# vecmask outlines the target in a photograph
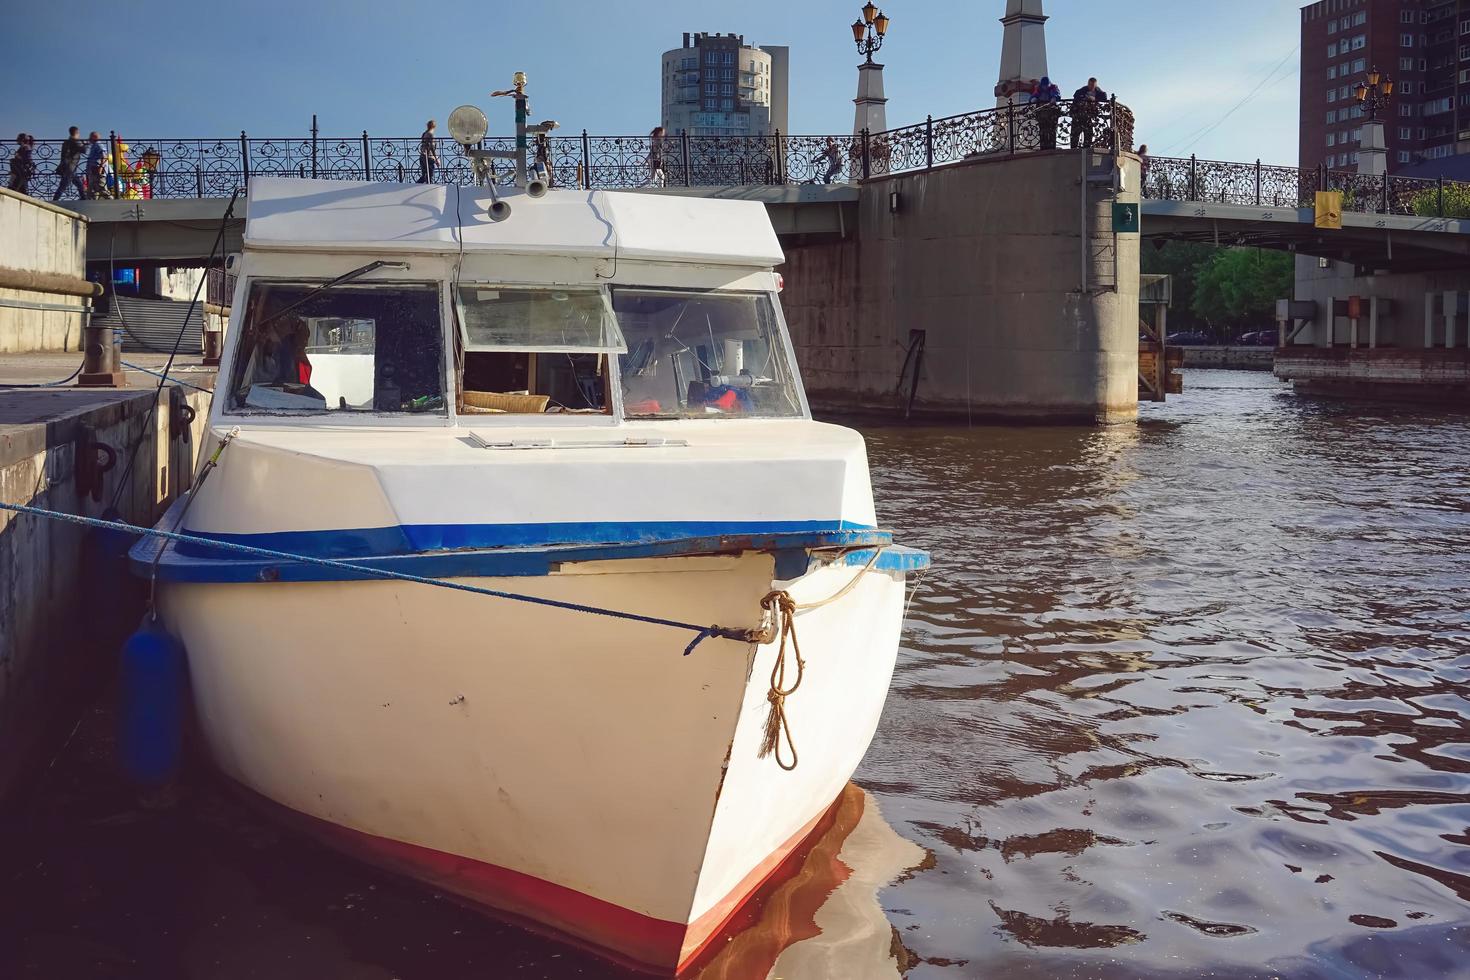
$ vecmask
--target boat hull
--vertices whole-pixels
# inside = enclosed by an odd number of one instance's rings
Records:
[[[189,650],[191,680],[201,727],[216,764],[234,781],[292,812],[336,845],[501,913],[647,967],[676,971],[693,961],[748,897],[818,825],[861,759],[876,728],[894,665],[904,597],[904,573],[842,564],[819,565],[796,582],[776,582],[770,554],[580,561],[539,577],[461,579],[467,584],[695,623],[755,626],[764,594],[780,586],[801,603],[827,598],[858,579],[839,600],[795,617],[805,676],[785,704],[799,761],[791,772],[760,755],[778,646],[709,638],[683,657],[688,635],[663,627],[396,581],[160,584],[164,615]]]

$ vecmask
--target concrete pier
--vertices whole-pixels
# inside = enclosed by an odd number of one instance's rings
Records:
[[[1002,159],[976,158],[946,167],[866,181],[860,186],[857,227],[840,241],[788,246],[783,302],[812,404],[821,410],[958,420],[998,419],[1056,423],[1112,423],[1137,418],[1139,237],[1113,233],[1113,201],[1137,201],[1138,160],[1127,153],[1119,157],[1124,191],[1114,191],[1113,155],[1060,150]]]
[[[125,570],[121,553],[95,531],[46,519],[0,512],[0,745],[0,806],[23,776],[44,762],[46,748],[57,739],[56,723],[74,719],[82,702],[111,671],[118,642],[135,626],[142,607],[138,585]],[[114,390],[45,389],[0,391],[0,501],[99,517],[114,500],[122,521],[150,526],[190,480],[210,396],[201,392],[156,395],[152,387]],[[183,425],[180,402],[196,410],[192,424]],[[129,451],[137,443],[136,462],[128,468]]]

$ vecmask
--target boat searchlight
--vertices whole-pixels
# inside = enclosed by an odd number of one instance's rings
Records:
[[[476,182],[486,184],[490,189],[492,200],[488,213],[493,221],[502,221],[510,216],[510,205],[499,199],[491,174],[491,160],[496,154],[472,147],[484,139],[488,131],[488,119],[483,111],[472,105],[463,105],[453,109],[448,118],[448,126],[451,136],[462,146],[464,153],[472,159]]]

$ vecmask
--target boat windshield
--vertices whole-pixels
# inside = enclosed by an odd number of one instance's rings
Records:
[[[444,366],[439,289],[431,284],[342,284],[323,291],[317,283],[255,281],[251,286],[229,392],[229,410],[244,413],[309,414],[340,413],[445,413]]]
[[[614,288],[613,307],[628,347],[619,360],[626,418],[793,417],[802,415],[801,402],[785,341],[779,329],[772,299],[769,293],[701,292],[659,289]]]
[[[457,286],[455,300],[459,329],[457,412],[462,415],[501,414],[609,414],[610,408],[605,382],[608,356],[627,350],[603,289],[511,286],[472,282]]]

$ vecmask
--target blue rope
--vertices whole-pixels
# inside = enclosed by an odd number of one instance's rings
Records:
[[[121,363],[127,368],[168,380],[176,384],[182,385],[203,392],[213,394],[213,389],[198,386],[178,378],[169,376],[164,374],[130,362],[122,361]]]
[[[303,563],[352,572],[372,578],[403,581],[549,607],[693,632],[696,636],[685,648],[684,655],[688,656],[705,639],[713,637],[753,643],[759,630],[705,626],[546,598],[493,590],[456,582],[379,569],[351,562],[295,554],[185,534],[61,512],[25,505],[0,502],[0,510],[51,519],[82,526],[116,530],[264,558]]]

